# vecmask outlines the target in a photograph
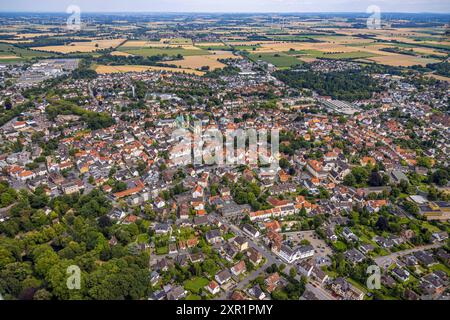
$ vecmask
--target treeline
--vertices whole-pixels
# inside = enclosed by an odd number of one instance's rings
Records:
[[[11,107],[11,109],[0,109],[0,126],[2,126],[16,117],[17,117],[22,113],[29,109],[30,109],[34,106],[33,103],[28,101],[19,105]]]
[[[286,84],[294,88],[301,89],[310,89],[316,91],[319,95],[330,96],[334,99],[349,101],[362,100],[371,98],[374,92],[379,92],[381,89],[376,80],[367,75],[364,70],[349,70],[340,72],[320,73],[309,70],[305,72],[298,72],[291,70],[282,70],[274,72],[274,76]]]
[[[88,59],[82,59],[79,64],[78,68],[73,71],[72,74],[72,78],[75,79],[95,79],[97,76],[97,74],[91,67],[92,62],[90,58],[86,58]]]
[[[178,67],[175,65],[171,65],[164,63],[159,63],[164,61],[179,60],[183,59],[183,55],[179,54],[175,56],[169,56],[165,54],[163,55],[157,55],[145,57],[143,56],[115,56],[107,54],[100,57],[96,59],[96,63],[100,64],[117,65],[142,65],[151,66]]]
[[[432,64],[428,64],[427,67],[428,68],[434,71],[438,74],[443,76],[450,77],[450,63],[445,61],[445,62],[438,63]]]
[[[380,51],[384,51],[386,52],[402,54],[407,55],[414,56],[418,55],[411,49],[407,50],[401,49],[397,47],[387,47],[385,48],[381,48]]]
[[[240,71],[240,69],[236,67],[231,66],[227,66],[221,69],[220,68],[210,71],[205,74],[205,77],[212,78],[216,79],[221,77],[238,75]]]
[[[17,193],[15,189],[10,187],[9,183],[5,181],[0,181],[0,208],[3,208],[8,206],[15,202],[17,198]]]
[[[43,38],[34,38],[34,41],[28,43],[26,42],[18,44],[15,45],[18,47],[24,48],[37,47],[52,46],[61,45],[65,45],[76,41],[77,42],[90,42],[91,40],[84,39],[80,38],[81,39],[63,38],[45,37]]]

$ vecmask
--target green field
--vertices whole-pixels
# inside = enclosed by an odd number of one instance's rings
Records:
[[[229,43],[229,44],[234,50],[241,51],[253,51],[260,47],[261,46],[256,44],[254,45],[249,45],[237,44]]]
[[[413,43],[395,42],[381,41],[381,42],[389,44],[393,46],[400,47],[411,48],[415,48],[424,47],[431,48],[443,51],[443,52],[450,51],[450,46],[448,45],[437,42],[432,43],[430,42],[424,42],[426,43],[419,42],[416,44]]]
[[[188,38],[172,38],[167,42],[170,42],[170,44],[192,44],[192,40]]]
[[[184,282],[184,288],[189,291],[190,291],[195,294],[198,294],[202,288],[203,288],[209,284],[209,280],[205,278],[201,277],[195,277],[191,279]]]
[[[51,56],[55,54],[53,54],[46,52],[32,50],[24,48],[20,48],[13,45],[4,43],[0,43],[0,56],[11,56],[11,59],[0,59],[0,63],[5,63],[18,62],[34,58],[42,58]]]
[[[372,46],[379,43],[376,42],[374,41],[370,42],[358,43],[349,43],[343,44],[344,46],[351,47],[361,47]]]
[[[296,57],[281,53],[261,53],[259,54],[251,54],[250,53],[249,58],[254,61],[261,60],[274,65],[279,68],[286,68],[291,67],[295,65],[302,64],[302,62],[298,59]]]
[[[199,50],[194,49],[172,48],[163,48],[141,47],[128,47],[124,46],[119,48],[116,50],[138,56],[142,56],[146,57],[159,55],[176,56],[178,55],[187,56],[206,55],[211,54],[206,50],[199,49]]]

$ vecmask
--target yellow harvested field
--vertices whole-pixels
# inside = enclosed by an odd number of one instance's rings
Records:
[[[37,37],[46,36],[50,37],[52,36],[59,35],[56,33],[21,33],[16,35],[16,38],[21,39],[35,38]]]
[[[416,52],[420,54],[429,55],[435,55],[442,56],[444,57],[448,55],[445,53],[432,48],[421,47],[417,47],[412,49],[415,53]]]
[[[298,55],[300,56],[296,56],[298,59],[304,62],[309,63],[316,61],[317,59],[313,57],[309,57]]]
[[[450,82],[450,78],[448,77],[443,76],[430,73],[426,74],[426,76],[434,78],[438,80]]]
[[[4,56],[0,56],[0,60],[9,59],[19,58],[18,56],[12,55],[6,55]]]
[[[124,43],[123,46],[128,47],[164,47],[168,45],[161,44],[160,42],[149,41],[135,40],[134,40],[129,40]]]
[[[14,44],[29,43],[33,42],[33,40],[1,40],[1,42],[5,43]]]
[[[340,37],[326,37],[320,38],[321,41],[325,41],[336,44],[368,44],[376,42],[374,40],[366,39],[351,37],[342,37],[338,36]]]
[[[225,51],[212,51],[211,55],[187,56],[182,60],[171,61],[167,64],[172,64],[182,68],[193,69],[198,69],[202,67],[207,66],[212,70],[220,68],[224,68],[226,65],[218,61],[219,59],[240,58],[242,57],[238,56],[234,56],[231,52]]]
[[[127,47],[139,47],[166,48],[180,48],[192,50],[200,50],[200,48],[196,47],[191,44],[172,44],[160,42],[150,41],[132,40],[124,43],[122,46]]]
[[[104,49],[115,48],[121,44],[125,39],[109,39],[107,40],[98,40],[87,42],[73,42],[67,45],[48,46],[40,47],[34,47],[30,49],[53,52],[62,53],[85,52],[91,52]]]
[[[129,56],[133,56],[132,54],[125,52],[118,51],[114,51],[110,53],[112,54],[110,55],[115,56],[124,56],[128,57]]]
[[[196,46],[200,46],[204,47],[211,46],[211,47],[218,46],[222,46],[226,47],[225,46],[222,42],[199,42],[195,43]]]
[[[95,70],[97,73],[102,74],[121,73],[134,72],[157,71],[166,71],[170,72],[183,73],[199,75],[203,75],[205,73],[200,71],[196,70],[181,68],[174,68],[164,67],[150,66],[134,65],[122,66],[118,66],[98,65]]]
[[[440,62],[434,59],[430,59],[420,58],[412,56],[397,54],[393,54],[388,56],[382,56],[367,58],[367,60],[373,61],[379,63],[392,66],[396,66],[409,67],[414,65],[418,65],[425,66],[426,64]]]
[[[258,41],[226,41],[227,46],[228,45],[241,46],[262,45],[263,44],[270,44],[275,43],[277,42],[271,41],[264,41],[266,42]]]

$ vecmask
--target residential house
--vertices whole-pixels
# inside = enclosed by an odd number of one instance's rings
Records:
[[[245,224],[242,229],[246,233],[250,236],[254,238],[258,238],[260,236],[260,232],[255,228],[252,226],[248,224]]]
[[[231,274],[229,270],[228,269],[224,269],[215,275],[215,280],[221,285],[225,284],[226,283],[231,280]]]
[[[220,291],[220,287],[218,283],[216,281],[212,280],[206,287],[207,290],[210,294],[215,295],[219,293]]]
[[[245,272],[246,270],[246,266],[244,261],[242,259],[241,261],[234,265],[231,269],[232,274],[236,276],[238,276]]]

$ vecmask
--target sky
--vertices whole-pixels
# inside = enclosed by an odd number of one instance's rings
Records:
[[[365,12],[370,5],[377,5],[382,12],[427,12],[450,13],[450,0],[12,0],[0,0],[0,12],[65,12],[70,5],[76,5],[80,7],[81,12],[207,12]]]

